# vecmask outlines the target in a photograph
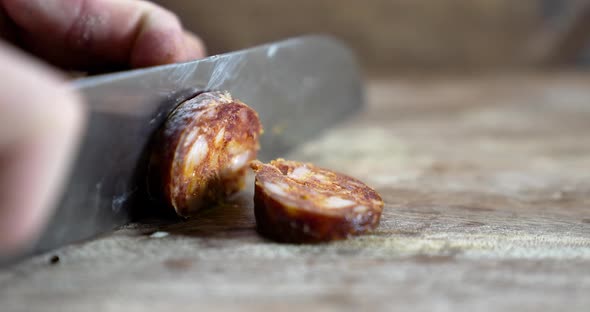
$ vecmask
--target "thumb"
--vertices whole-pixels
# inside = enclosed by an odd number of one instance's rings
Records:
[[[65,85],[62,79],[56,72],[0,42],[0,67],[3,75],[0,87],[0,254],[14,252],[31,242],[40,232],[61,192],[62,182],[73,156],[84,121],[83,108],[77,95]]]

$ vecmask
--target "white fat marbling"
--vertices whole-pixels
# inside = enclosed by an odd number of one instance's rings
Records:
[[[346,199],[336,196],[333,196],[326,198],[323,207],[337,209],[342,208],[356,204],[354,203],[356,202]]]
[[[311,171],[305,166],[300,166],[302,167],[298,167],[290,173],[289,172],[288,177],[297,180],[302,180],[307,178],[311,173]]]
[[[287,196],[287,193],[285,192],[285,188],[287,188],[287,186],[281,183],[282,184],[278,184],[267,182],[264,185],[265,189],[266,189],[272,193],[282,196]]]
[[[187,158],[188,162],[186,163],[190,166],[195,166],[202,162],[208,152],[208,145],[205,137],[201,135],[197,139],[190,149],[188,153]]]
[[[365,206],[363,205],[361,205],[356,207],[352,210],[356,213],[364,213],[369,209]]]
[[[215,144],[217,145],[221,143],[224,137],[225,133],[225,128],[221,128],[221,129],[218,133],[215,138]]]
[[[251,154],[249,151],[247,151],[233,157],[231,160],[230,170],[235,172],[245,167]]]

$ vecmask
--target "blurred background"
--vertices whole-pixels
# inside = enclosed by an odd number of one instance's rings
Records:
[[[155,2],[177,13],[185,25],[205,40],[210,54],[220,53],[301,34],[316,33],[332,34],[345,42],[356,51],[365,73],[383,75],[406,73],[475,73],[510,70],[514,71],[549,68],[557,66],[584,67],[590,59],[587,44],[590,33],[590,0],[446,0],[426,1],[404,0],[290,0],[254,0],[246,1],[224,0],[207,1],[203,0],[156,0]]]

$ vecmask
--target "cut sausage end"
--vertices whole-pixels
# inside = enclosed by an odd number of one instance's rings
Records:
[[[351,235],[357,235],[368,232],[378,226],[384,203],[378,193],[357,179],[306,163],[278,159],[266,164],[256,161],[251,162],[250,166],[256,173],[254,202],[257,227],[260,234],[275,241],[293,243],[312,243],[343,239]]]
[[[181,104],[171,113],[157,137],[150,163],[150,189],[174,209],[178,215],[188,217],[194,214],[204,206],[218,201],[242,189],[249,162],[256,158],[259,147],[259,139],[262,129],[257,113],[245,104],[233,98],[228,92],[204,92]]]

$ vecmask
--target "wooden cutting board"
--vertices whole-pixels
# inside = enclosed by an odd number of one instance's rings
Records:
[[[369,85],[369,106],[365,112],[292,152],[289,158],[308,161],[353,175],[378,189],[386,203],[380,228],[371,235],[323,245],[282,245],[263,240],[255,232],[250,188],[227,205],[203,212],[199,218],[188,222],[155,221],[133,224],[98,239],[56,250],[0,271],[0,311],[219,311],[302,310],[338,311],[377,310],[521,310],[588,311],[590,299],[590,76],[556,74],[543,76],[535,75],[423,79],[416,78],[372,80]]]

